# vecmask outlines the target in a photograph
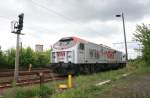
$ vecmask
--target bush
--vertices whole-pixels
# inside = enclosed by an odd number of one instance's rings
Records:
[[[29,63],[30,64],[34,65],[32,67],[36,68],[39,67],[44,67],[50,63],[50,50],[49,50],[42,52],[37,52],[33,51],[30,47],[26,48],[22,48],[20,51],[20,64],[19,64],[21,68],[28,68]],[[9,49],[6,52],[0,51],[0,68],[6,68],[6,69],[10,68],[14,68],[15,62],[15,56],[16,50],[13,48]]]
[[[47,96],[52,95],[55,91],[55,89],[51,88],[48,87],[43,85],[42,87],[31,87],[27,88],[29,87],[23,88],[14,88],[10,90],[7,91],[7,93],[4,93],[4,98],[31,98],[37,96],[38,97],[43,96]]]

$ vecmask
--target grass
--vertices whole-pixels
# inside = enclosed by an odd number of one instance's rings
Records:
[[[76,86],[76,88],[73,88],[69,90],[67,90],[62,93],[58,93],[53,95],[52,98],[92,98],[93,94],[95,96],[111,88],[112,85],[110,84],[105,85],[101,86],[96,86],[94,85],[102,81],[110,79],[114,81],[117,79],[115,77],[121,76],[121,74],[125,73],[127,69],[122,69],[117,71],[112,71],[96,74],[91,75],[87,76],[80,76],[75,79],[74,82],[77,83]]]
[[[137,77],[135,76],[139,76],[145,74],[150,73],[150,67],[145,65],[144,62],[138,61],[134,62],[129,62],[128,66],[126,68],[122,69],[109,71],[101,73],[85,76],[79,76],[73,81],[76,83],[77,87],[72,89],[67,90],[62,93],[58,93],[54,94],[51,98],[136,98],[133,96],[137,96],[135,92],[130,91],[126,90],[127,93],[126,93],[127,95],[124,94],[123,90],[125,90],[124,87],[127,87],[124,85],[127,85],[131,83],[131,82],[134,83]],[[108,80],[108,79],[112,80],[112,82],[108,84],[100,86],[95,86],[95,84],[100,82],[104,80]],[[131,74],[131,78],[129,79],[119,79],[119,80],[115,77],[121,77],[122,74],[126,74],[124,73],[129,73]],[[116,95],[114,94],[107,96],[107,94],[112,92],[114,91],[116,90],[116,92],[120,94]],[[120,88],[119,87],[121,88],[119,89],[115,89],[116,85],[119,85],[116,87]],[[141,97],[144,98],[149,98],[147,97]]]
[[[127,67],[122,69],[109,71],[105,72],[97,73],[90,75],[81,75],[73,79],[74,88],[68,89],[69,90],[59,91],[58,89],[58,85],[61,83],[66,83],[66,81],[61,81],[57,82],[55,81],[50,83],[46,83],[44,87],[40,90],[40,89],[36,84],[36,86],[20,88],[15,88],[5,91],[4,98],[32,98],[36,96],[41,96],[41,94],[45,95],[45,97],[43,98],[99,98],[100,95],[102,97],[100,98],[127,98],[129,97],[125,95],[120,92],[122,90],[124,90],[124,85],[128,85],[129,83],[128,79],[125,80],[123,79],[119,79],[119,80],[115,77],[121,77],[122,74],[129,73],[131,74],[131,78],[129,80],[135,81],[136,77],[147,73],[150,73],[150,68],[147,66],[145,66],[144,62],[138,61],[134,62],[130,62]],[[95,84],[96,84],[107,79],[112,80],[112,82],[108,84],[100,86],[95,86]],[[108,92],[110,95],[113,90],[114,92],[115,90],[119,90],[115,92],[121,93],[120,94],[120,96],[118,97],[112,94],[113,95],[112,97],[108,96],[110,97],[107,96]],[[121,87],[120,89],[115,89],[116,85],[117,85],[118,88]],[[130,95],[129,93],[128,95]],[[122,96],[123,95],[125,96]]]
[[[44,96],[44,98],[45,98],[54,93],[56,91],[52,88],[48,87],[45,85],[41,86],[43,87],[36,86],[28,87],[15,87],[4,92],[7,92],[5,93],[4,94],[4,98],[31,98],[37,96]]]

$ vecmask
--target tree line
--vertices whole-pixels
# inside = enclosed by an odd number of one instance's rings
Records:
[[[142,59],[148,64],[150,64],[150,25],[142,24],[141,25],[137,25],[136,28],[136,32],[134,33],[134,37],[135,41],[140,42],[142,46],[141,53],[142,51]]]
[[[49,50],[42,52],[38,52],[34,51],[29,47],[25,48],[20,49],[20,58],[19,67],[22,68],[28,68],[29,64],[32,64],[32,67],[36,68],[41,67],[46,67],[50,62],[50,52],[51,54],[50,50]],[[5,51],[0,50],[0,68],[14,68],[15,64],[15,56],[16,50],[14,48],[10,48],[12,49],[7,49],[9,50]]]

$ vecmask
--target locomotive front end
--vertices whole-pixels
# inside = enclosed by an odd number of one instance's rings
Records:
[[[72,67],[75,62],[75,58],[76,44],[76,40],[72,37],[65,37],[67,38],[63,38],[61,39],[53,45],[52,49],[51,58],[51,68],[57,71],[57,72],[61,72],[60,71],[64,73],[64,71],[70,69],[68,68]]]

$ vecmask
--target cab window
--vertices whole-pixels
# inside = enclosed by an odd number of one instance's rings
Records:
[[[82,50],[86,49],[85,48],[84,44],[82,43],[79,44],[79,49]]]

